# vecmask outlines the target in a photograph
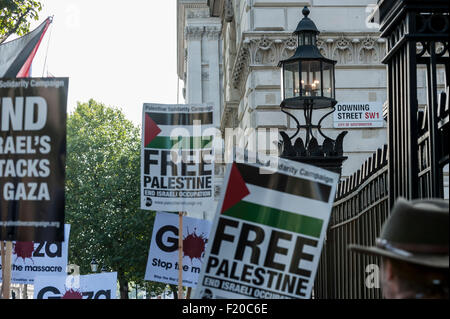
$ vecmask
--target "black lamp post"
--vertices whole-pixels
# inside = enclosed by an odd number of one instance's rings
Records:
[[[347,159],[343,154],[343,139],[348,131],[344,131],[334,140],[325,135],[321,129],[321,123],[326,117],[334,112],[336,103],[335,96],[335,67],[336,61],[325,58],[320,52],[316,45],[317,37],[320,32],[312,20],[308,18],[310,11],[306,6],[302,12],[304,17],[299,23],[294,33],[298,40],[298,46],[293,56],[285,60],[280,61],[278,66],[282,68],[281,80],[282,86],[282,101],[280,105],[281,111],[293,118],[297,125],[297,132],[290,137],[284,132],[280,132],[283,139],[281,145],[281,157],[311,164],[341,173],[343,161]],[[331,108],[332,110],[324,115],[316,125],[312,124],[312,116],[313,110]],[[301,125],[298,119],[286,110],[295,109],[304,110],[305,124]],[[317,140],[313,135],[313,128],[317,130],[324,139],[323,145],[319,145]],[[292,141],[298,134],[301,129],[305,129],[306,133],[305,142],[299,136],[292,145]]]

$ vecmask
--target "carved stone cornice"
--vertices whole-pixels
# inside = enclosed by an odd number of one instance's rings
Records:
[[[204,31],[207,38],[208,39],[214,40],[218,40],[220,38],[221,32],[221,27],[219,26],[206,26]]]
[[[204,32],[204,27],[202,26],[186,26],[185,29],[185,39],[188,40],[201,40],[202,37]]]
[[[317,44],[321,52],[324,56],[337,61],[337,65],[368,65],[381,64],[381,61],[385,53],[385,40],[379,38],[375,35],[371,34],[363,34],[355,36],[341,34],[338,36],[327,36],[319,37],[319,40]]]
[[[186,18],[189,19],[210,18],[209,12],[207,9],[207,8],[198,7],[194,7],[192,8],[188,8],[186,11]]]
[[[231,82],[233,88],[242,90],[245,80],[248,75],[250,66],[265,66],[276,67],[280,61],[293,55],[297,45],[297,38],[290,33],[283,33],[248,33],[243,35],[242,40],[238,48],[235,61],[232,72]],[[377,33],[359,33],[349,34],[323,33],[318,38],[317,45],[322,54],[326,57],[337,61],[337,65],[350,65],[354,66],[381,65],[381,61],[385,53],[385,44],[383,39],[379,39]]]
[[[221,33],[221,28],[218,26],[203,26],[189,25],[191,26],[186,26],[184,36],[186,40],[201,40],[204,35],[207,39],[215,40],[219,40]]]
[[[232,76],[231,80],[232,84],[232,87],[238,89],[240,86],[241,79],[244,77],[244,73],[248,74],[248,67],[250,63],[250,40],[244,40],[239,47],[238,50],[232,72]]]

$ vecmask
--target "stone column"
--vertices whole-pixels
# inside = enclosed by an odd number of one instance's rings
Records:
[[[216,26],[205,26],[206,40],[206,45],[205,45],[208,56],[209,73],[208,76],[208,91],[209,101],[203,101],[208,103],[211,102],[214,104],[214,123],[220,123],[221,88],[220,81],[220,63],[219,59],[220,55],[220,47],[219,43],[220,35],[220,25]]]
[[[186,103],[202,103],[202,44],[201,46],[202,36],[204,31],[204,27],[200,26],[187,26],[185,30],[185,35],[187,52],[186,75],[187,73],[186,86]]]

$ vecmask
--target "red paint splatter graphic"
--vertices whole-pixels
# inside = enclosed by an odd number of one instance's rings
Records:
[[[191,263],[194,258],[200,259],[203,257],[207,240],[203,233],[199,236],[195,233],[196,229],[195,228],[193,233],[189,234],[189,229],[188,232],[188,236],[183,239],[183,252],[184,256],[188,256],[191,260]]]
[[[26,258],[30,258],[33,262],[32,257],[34,250],[34,242],[16,242],[14,246],[13,254],[17,255],[16,260],[19,258],[23,258],[24,263]]]
[[[72,289],[68,289],[61,298],[62,299],[82,299],[82,292],[77,290]]]

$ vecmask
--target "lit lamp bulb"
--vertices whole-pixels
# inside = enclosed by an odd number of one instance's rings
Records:
[[[312,93],[315,97],[317,94],[320,81],[316,80],[314,80],[311,86],[312,88]]]

